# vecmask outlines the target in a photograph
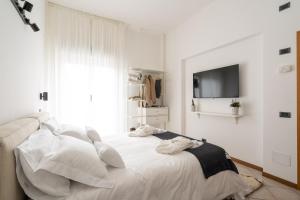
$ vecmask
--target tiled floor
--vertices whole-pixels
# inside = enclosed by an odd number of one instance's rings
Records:
[[[281,184],[277,182],[262,176],[262,173],[258,171],[251,168],[249,168],[239,164],[236,164],[239,170],[240,174],[244,174],[253,176],[264,183],[264,185],[258,190],[248,197],[249,200],[300,200],[300,191]]]

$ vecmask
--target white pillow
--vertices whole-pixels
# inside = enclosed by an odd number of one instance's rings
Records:
[[[86,127],[86,133],[89,139],[93,142],[100,142],[101,140],[100,136],[96,130],[90,127]]]
[[[33,168],[36,168],[44,155],[51,151],[51,147],[54,142],[55,144],[56,138],[48,129],[43,129],[38,131],[31,135],[31,136],[15,149],[15,154],[17,158],[18,155],[18,165],[21,165],[22,170],[24,174],[30,183],[40,191],[52,196],[65,196],[69,195],[70,189],[70,182],[67,178],[54,174],[48,172],[43,170],[38,170],[34,171]]]
[[[112,147],[108,145],[101,142],[95,142],[95,146],[99,157],[107,164],[114,167],[121,168],[125,168],[125,165],[123,160],[119,153]]]
[[[91,143],[91,141],[89,137],[88,138],[87,133],[85,129],[75,126],[66,124],[62,124],[59,129],[54,130],[53,133],[56,135],[64,135],[73,137],[87,142]]]
[[[25,175],[22,168],[19,158],[18,151],[16,150],[13,152],[15,153],[16,163],[16,173],[18,181],[26,195],[31,199],[40,200],[65,200],[65,197],[59,197],[50,195],[43,192],[34,186],[32,184]]]
[[[31,184],[37,188],[41,191],[52,196],[68,196],[70,193],[70,182],[67,178],[54,174],[48,172],[44,170],[39,170],[35,172],[34,173],[31,167],[30,167],[21,151],[20,150],[19,158],[23,171],[26,177],[31,183]]]
[[[42,128],[45,127],[49,129],[53,134],[58,135],[65,135],[77,138],[78,139],[86,141],[91,143],[91,141],[89,137],[87,135],[87,130],[86,130],[83,128],[76,126],[68,124],[60,124],[54,119],[56,118],[52,118],[42,123]]]
[[[56,135],[67,135],[82,140],[92,143],[96,141],[101,141],[101,140],[100,136],[96,130],[90,127],[86,126],[85,129],[77,126],[66,124],[60,124],[54,119],[56,118],[52,118],[42,123],[42,127],[44,126],[47,128]]]
[[[104,179],[108,173],[104,163],[100,160],[95,149],[93,145],[89,143],[83,141],[72,137],[60,135],[61,136],[56,136],[59,140],[52,152],[44,157],[39,164],[37,170],[45,170],[55,174],[63,176],[70,179],[94,187],[111,188],[114,186],[111,182]]]
[[[43,125],[45,126],[52,132],[58,129],[60,129],[60,124],[54,119],[56,118],[50,118],[50,119],[42,123],[42,127]]]

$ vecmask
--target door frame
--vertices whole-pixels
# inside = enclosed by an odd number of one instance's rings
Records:
[[[297,74],[297,187],[300,191],[300,31],[298,31],[297,34],[297,56],[296,54],[297,60],[297,68],[296,66]]]

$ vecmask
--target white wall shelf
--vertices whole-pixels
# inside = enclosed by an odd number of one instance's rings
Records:
[[[146,84],[140,83],[128,82],[128,85],[131,86],[140,86],[138,87],[143,86]]]
[[[147,100],[137,99],[128,99],[128,102],[145,102]]]
[[[236,115],[229,113],[223,113],[209,112],[193,111],[195,112],[191,112],[197,114],[199,118],[201,115],[212,116],[223,117],[234,118],[237,125],[239,118],[243,117],[243,115],[241,114]]]
[[[156,70],[147,69],[139,68],[129,68],[129,72],[131,69],[131,71],[135,71],[143,73],[156,74],[164,74],[164,71]]]

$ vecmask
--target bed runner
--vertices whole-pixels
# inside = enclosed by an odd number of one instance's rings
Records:
[[[238,173],[238,171],[235,165],[232,160],[227,158],[227,154],[224,149],[220,147],[213,144],[207,143],[205,139],[201,139],[203,140],[197,140],[203,142],[203,145],[200,146],[195,148],[190,148],[183,151],[186,151],[192,153],[198,160],[202,168],[205,178],[208,178],[222,171],[229,170],[233,171],[237,173]],[[168,140],[180,136],[191,139],[192,140],[196,140],[194,139],[189,137],[174,133],[170,132],[166,132],[162,133],[154,134],[152,135],[155,136],[163,140]]]

